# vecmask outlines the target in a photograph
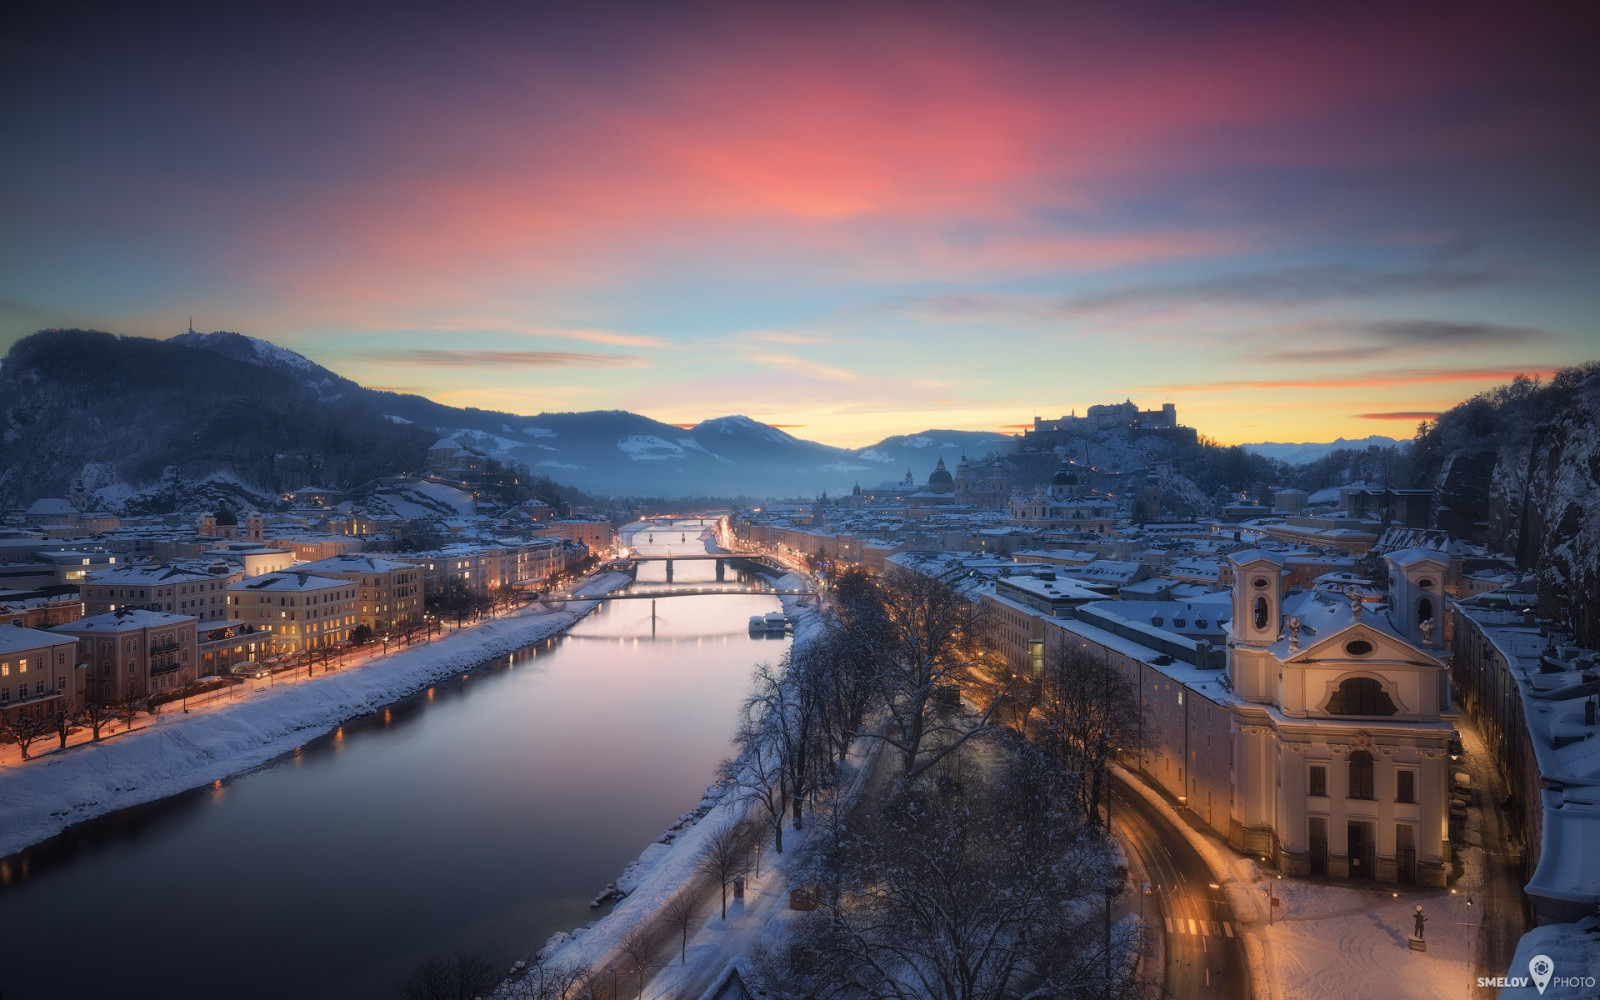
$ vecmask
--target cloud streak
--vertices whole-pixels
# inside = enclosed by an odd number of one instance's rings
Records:
[[[1508,381],[1518,374],[1547,377],[1556,372],[1556,366],[1538,366],[1531,368],[1419,368],[1383,371],[1356,375],[1335,375],[1315,377],[1250,380],[1234,380],[1142,386],[1143,391],[1158,392],[1221,392],[1251,390],[1287,390],[1362,389],[1430,384],[1493,381]]]
[[[570,352],[477,350],[402,349],[398,350],[350,352],[370,361],[450,368],[485,368],[508,367],[539,368],[569,367],[610,368],[643,366],[647,359],[628,355]]]
[[[1342,265],[1278,269],[1230,274],[1187,281],[1122,287],[1070,297],[1056,302],[1051,311],[1060,318],[1084,318],[1126,311],[1166,311],[1196,307],[1242,307],[1295,308],[1331,302],[1368,300],[1418,294],[1449,294],[1481,289],[1502,279],[1500,275],[1488,270],[1426,268],[1380,271]]]

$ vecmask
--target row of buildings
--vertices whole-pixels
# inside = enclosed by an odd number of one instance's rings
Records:
[[[476,534],[427,551],[362,551],[366,546],[394,548],[360,536],[331,534],[306,525],[273,525],[266,516],[219,510],[193,525],[123,524],[91,536],[62,535],[67,515],[60,515],[48,533],[32,525],[10,528],[0,540],[0,622],[0,719],[74,709],[86,701],[106,702],[168,696],[195,683],[286,654],[332,651],[363,629],[370,636],[397,634],[421,625],[429,600],[504,597],[519,589],[534,589],[612,547],[611,524],[601,518],[545,519],[533,537],[503,534],[504,524],[481,518]]]

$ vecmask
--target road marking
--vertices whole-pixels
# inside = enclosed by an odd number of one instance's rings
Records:
[[[1223,922],[1222,927],[1226,936],[1230,938],[1234,937],[1234,933],[1230,923],[1228,922]]]
[[[1169,935],[1174,933],[1173,921],[1170,916],[1165,918],[1166,928]]]
[[[1198,934],[1196,920],[1193,918],[1188,918],[1189,932],[1191,934]]]
[[[1222,936],[1220,928],[1216,921],[1209,921],[1209,928],[1208,932],[1210,936]]]

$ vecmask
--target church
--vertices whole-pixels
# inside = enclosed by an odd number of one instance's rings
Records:
[[[1441,649],[1442,580],[1446,567],[1435,552],[1413,549],[1390,554],[1388,605],[1367,610],[1359,595],[1314,590],[1285,598],[1286,565],[1276,554],[1256,549],[1230,556],[1234,579],[1228,665],[1232,704],[1232,810],[1227,839],[1237,851],[1274,859],[1282,873],[1444,886],[1449,865],[1449,744],[1453,731],[1447,652]]]

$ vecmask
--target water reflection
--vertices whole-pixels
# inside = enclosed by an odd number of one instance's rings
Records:
[[[604,604],[568,636],[502,658],[344,726],[255,771],[176,797],[85,823],[41,846],[0,861],[0,923],[7,927],[0,987],[16,997],[60,995],[64,934],[94,946],[71,949],[75,983],[128,983],[130,969],[142,970],[126,992],[184,996],[375,998],[393,996],[393,985],[420,959],[461,949],[524,957],[552,932],[592,920],[587,902],[678,815],[693,806],[723,756],[752,663],[775,658],[780,647],[745,633],[748,617],[778,608],[772,596],[658,597],[653,640],[648,599]],[[713,583],[714,562],[677,564],[674,582]]]

